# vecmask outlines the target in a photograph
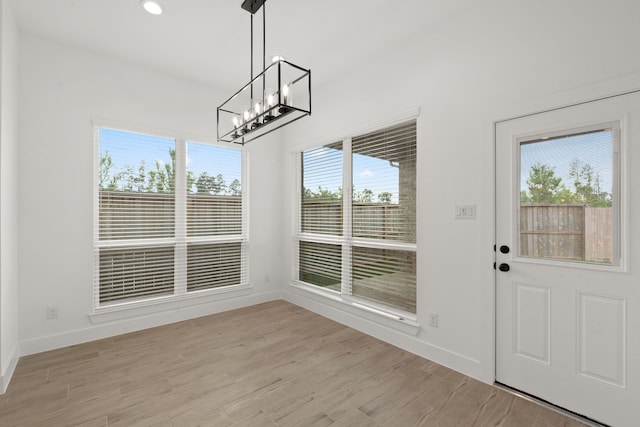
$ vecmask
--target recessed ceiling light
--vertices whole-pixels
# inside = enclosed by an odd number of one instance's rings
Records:
[[[160,15],[163,13],[163,9],[161,5],[156,1],[150,0],[141,0],[140,5],[149,13],[153,15]]]

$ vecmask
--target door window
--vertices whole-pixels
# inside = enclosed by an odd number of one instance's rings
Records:
[[[600,126],[522,138],[518,141],[520,173],[519,178],[520,201],[516,218],[519,240],[519,256],[525,258],[578,262],[608,265],[618,265],[617,242],[617,213],[618,199],[617,188],[616,141],[619,131],[618,123],[610,123]]]

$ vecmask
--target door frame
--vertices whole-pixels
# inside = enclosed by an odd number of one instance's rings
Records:
[[[484,206],[485,215],[479,215],[481,231],[481,265],[489,267],[482,271],[481,280],[484,295],[480,305],[487,310],[482,316],[483,336],[488,344],[481,349],[479,379],[489,384],[496,384],[497,360],[497,341],[496,292],[497,280],[496,269],[490,268],[496,261],[496,254],[493,249],[496,244],[496,234],[497,230],[496,217],[497,210],[496,203],[496,147],[497,127],[500,123],[608,99],[639,92],[638,82],[640,78],[640,71],[626,76],[596,83],[589,86],[576,88],[562,93],[540,98],[515,108],[504,107],[485,114],[483,122],[487,124],[483,133],[485,141],[491,140],[490,148],[483,153],[480,163],[488,166],[482,169],[481,179],[483,191],[481,197],[482,206]],[[621,249],[626,250],[627,243],[622,235]],[[623,172],[627,167],[621,166]],[[628,222],[628,216],[624,220]]]

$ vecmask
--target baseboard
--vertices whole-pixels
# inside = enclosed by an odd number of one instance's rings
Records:
[[[196,318],[276,300],[282,299],[282,293],[278,290],[222,300],[178,309],[131,318],[127,318],[116,321],[96,324],[91,327],[55,335],[41,337],[20,342],[20,355],[24,356],[79,344],[146,329]]]
[[[1,373],[0,378],[0,394],[4,394],[6,392],[18,362],[20,355],[20,348],[18,344],[14,347],[14,351],[6,371]]]
[[[325,317],[415,354],[445,366],[463,374],[482,381],[482,366],[480,361],[465,356],[437,346],[424,342],[414,335],[395,330],[381,323],[372,320],[352,311],[337,302],[311,294],[304,294],[291,288],[283,292],[283,298],[287,301]]]

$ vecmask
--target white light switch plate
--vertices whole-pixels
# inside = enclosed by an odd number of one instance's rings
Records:
[[[470,204],[468,205],[455,205],[454,212],[454,219],[476,219],[476,204]]]

